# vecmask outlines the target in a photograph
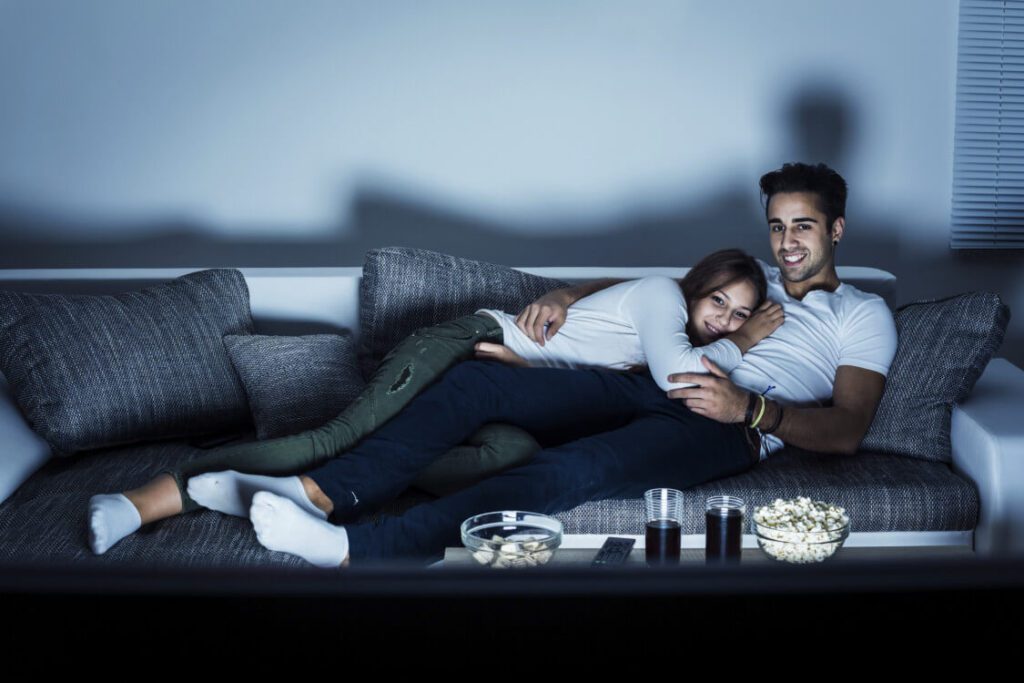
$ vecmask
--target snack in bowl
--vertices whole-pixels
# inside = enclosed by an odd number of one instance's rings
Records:
[[[537,566],[547,563],[561,543],[563,524],[556,519],[539,513],[516,511],[500,511],[476,515],[464,521],[460,529],[463,543],[475,560],[482,565],[496,568]]]
[[[842,545],[849,533],[850,520],[844,508],[821,501],[815,501],[802,496],[795,499],[776,499],[771,505],[756,507],[754,514],[754,528],[759,545],[766,554],[777,560],[793,563],[820,562],[832,556]]]

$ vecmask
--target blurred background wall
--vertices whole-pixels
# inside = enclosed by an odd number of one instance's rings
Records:
[[[522,0],[514,3],[445,0],[367,3],[315,0],[0,0],[0,267],[360,265],[365,249],[404,244],[513,265],[688,265],[710,250],[735,245],[770,259],[757,186],[759,175],[788,161],[824,161],[843,173],[851,189],[839,264],[880,266],[899,276],[898,303],[977,289],[997,290],[1017,313],[1001,353],[1024,366],[1024,257],[1019,253],[962,253],[949,250],[958,13],[957,0],[776,0],[599,2]]]

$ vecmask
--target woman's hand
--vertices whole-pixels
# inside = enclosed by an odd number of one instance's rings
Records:
[[[768,336],[784,323],[784,313],[781,305],[769,300],[764,302],[758,309],[754,311],[746,322],[737,330],[728,336],[740,349],[742,353],[746,353],[749,349]]]
[[[546,294],[527,306],[515,319],[516,326],[522,331],[533,341],[543,346],[547,339],[553,337],[565,322],[569,306],[577,300],[573,295],[570,288],[554,290]],[[548,326],[546,335],[544,328]]]
[[[496,360],[513,366],[528,367],[530,363],[504,345],[486,342],[480,342],[475,345],[475,358],[482,360]]]

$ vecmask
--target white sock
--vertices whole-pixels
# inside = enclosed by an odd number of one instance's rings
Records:
[[[141,528],[141,518],[134,504],[122,493],[116,494],[101,494],[92,496],[89,503],[89,541],[94,554],[101,554],[126,536]]]
[[[254,494],[259,491],[269,491],[289,499],[311,514],[321,519],[327,519],[327,514],[313,503],[309,498],[299,476],[279,477],[242,473],[232,470],[208,473],[189,478],[187,485],[188,496],[204,507],[227,514],[242,517],[248,517]]]
[[[301,509],[291,500],[266,491],[259,491],[254,495],[250,511],[250,517],[260,543],[268,549],[294,554],[319,567],[339,567],[348,556],[349,549],[348,536],[345,528],[311,516]]]

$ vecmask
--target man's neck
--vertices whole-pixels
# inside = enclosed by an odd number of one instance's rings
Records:
[[[809,280],[798,282],[791,282],[783,278],[783,284],[788,296],[801,301],[809,291],[820,290],[833,292],[839,287],[841,283],[835,270],[834,265],[826,271],[823,270],[818,276]]]

